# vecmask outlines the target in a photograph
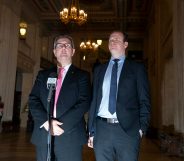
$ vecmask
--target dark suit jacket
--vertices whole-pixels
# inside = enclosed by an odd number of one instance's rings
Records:
[[[83,144],[87,141],[86,134],[86,127],[84,119],[84,114],[88,111],[89,107],[90,95],[90,80],[88,72],[83,71],[72,65],[71,65],[66,75],[62,85],[57,104],[57,114],[56,119],[64,124],[61,126],[64,131],[64,134],[55,137],[55,143],[62,144],[72,143],[73,144]],[[31,140],[33,144],[40,145],[45,145],[47,142],[47,136],[48,132],[43,128],[39,128],[43,123],[47,121],[47,99],[49,90],[47,88],[47,80],[51,72],[57,72],[57,67],[48,70],[44,70],[39,72],[36,80],[32,90],[29,97],[29,108],[34,120],[34,128]]]
[[[117,100],[117,108],[116,106],[117,117],[121,126],[126,133],[131,136],[139,136],[139,128],[145,133],[148,127],[150,116],[150,97],[148,81],[147,74],[143,64],[135,62],[126,58],[120,75],[118,87]],[[93,78],[93,96],[90,109],[89,118],[89,129],[90,135],[95,135],[96,130],[95,126],[97,113],[98,112],[102,97],[102,89],[103,81],[107,67],[108,67],[108,63],[107,63],[100,66],[95,70]]]

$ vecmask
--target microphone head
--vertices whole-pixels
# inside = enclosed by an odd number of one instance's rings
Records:
[[[49,77],[53,78],[57,78],[57,73],[55,72],[53,72],[49,74]]]
[[[51,87],[55,89],[57,82],[57,74],[55,73],[50,73],[47,81],[47,88],[50,89]]]

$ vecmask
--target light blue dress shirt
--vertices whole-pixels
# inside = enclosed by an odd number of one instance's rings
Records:
[[[108,65],[104,78],[102,89],[102,98],[99,110],[97,115],[104,118],[117,118],[116,112],[112,115],[108,110],[109,100],[110,86],[111,76],[112,68],[114,63],[113,59],[114,59],[112,56],[111,58]],[[123,56],[119,58],[120,60],[118,61],[118,65],[117,82],[117,86],[118,86],[120,74],[124,63],[125,57],[126,56]]]

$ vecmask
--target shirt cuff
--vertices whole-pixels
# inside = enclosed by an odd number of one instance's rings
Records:
[[[40,128],[46,127],[44,128],[48,127],[48,121],[45,122],[45,123],[40,126]]]
[[[139,132],[141,139],[143,135],[143,132],[140,128]]]

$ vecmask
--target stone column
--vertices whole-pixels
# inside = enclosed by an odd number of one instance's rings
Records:
[[[29,55],[27,56],[19,56],[19,59],[22,59],[22,63],[19,64],[20,68],[24,71],[22,81],[22,87],[21,106],[21,111],[20,115],[21,121],[21,127],[26,127],[28,118],[28,105],[27,107],[28,99],[30,98],[28,98],[34,82],[36,76],[38,72],[39,69],[40,71],[40,62],[41,50],[41,46],[40,29],[39,24],[31,24],[30,26],[29,24],[30,30],[30,35],[28,35],[27,43],[28,43],[31,49],[31,50],[30,54],[23,50],[20,52],[25,54],[23,55]],[[26,64],[28,65],[23,65]],[[31,36],[32,34],[32,38]]]
[[[0,8],[0,60],[0,95],[2,96],[2,100],[4,103],[4,112],[3,119],[4,121],[8,121],[12,120],[13,110],[14,93],[16,72],[17,60],[18,39],[19,25],[19,13],[15,13],[15,7],[17,12],[21,11],[20,10],[20,4],[16,4],[19,2],[14,1],[14,10],[4,3],[5,2],[10,2],[8,1],[1,1]]]
[[[184,33],[183,29],[184,23],[184,0],[177,0],[173,1],[173,9],[174,13],[173,18],[173,32],[174,58],[174,65],[175,73],[174,71],[175,81],[175,90],[176,100],[175,105],[173,108],[175,115],[174,120],[174,124],[176,131],[183,133],[184,133],[184,44]]]
[[[157,0],[153,2],[151,10],[149,17],[149,19],[147,31],[145,35],[145,42],[144,40],[145,46],[145,53],[147,54],[148,60],[147,64],[148,66],[148,72],[150,81],[151,95],[152,106],[151,119],[151,124],[150,126],[154,129],[160,129],[162,125],[162,118],[161,91],[160,93],[161,85],[161,75],[162,65],[160,49],[160,4],[159,0]]]
[[[160,77],[161,83],[161,89],[160,87],[161,93],[161,97],[162,117],[162,123],[163,127],[173,127],[174,119],[173,109],[175,100],[175,95],[173,91],[174,89],[174,77],[172,77],[174,70],[173,65],[174,67],[173,54],[173,18],[172,20],[173,15],[173,11],[172,7],[173,1],[169,0],[163,0],[161,1],[160,2],[160,16],[159,14],[160,19],[159,24],[160,22],[160,36],[159,34],[160,40],[160,69],[161,73]],[[166,11],[165,7],[166,8],[168,9]]]
[[[28,98],[30,91],[32,87],[32,78],[33,78],[32,74],[28,73],[23,73],[23,77],[22,88],[23,89],[22,92],[21,101],[22,99],[21,104],[21,108],[20,112],[21,111],[20,115],[21,121],[21,125],[19,126],[23,127],[26,127],[27,123],[26,125],[28,118]]]

